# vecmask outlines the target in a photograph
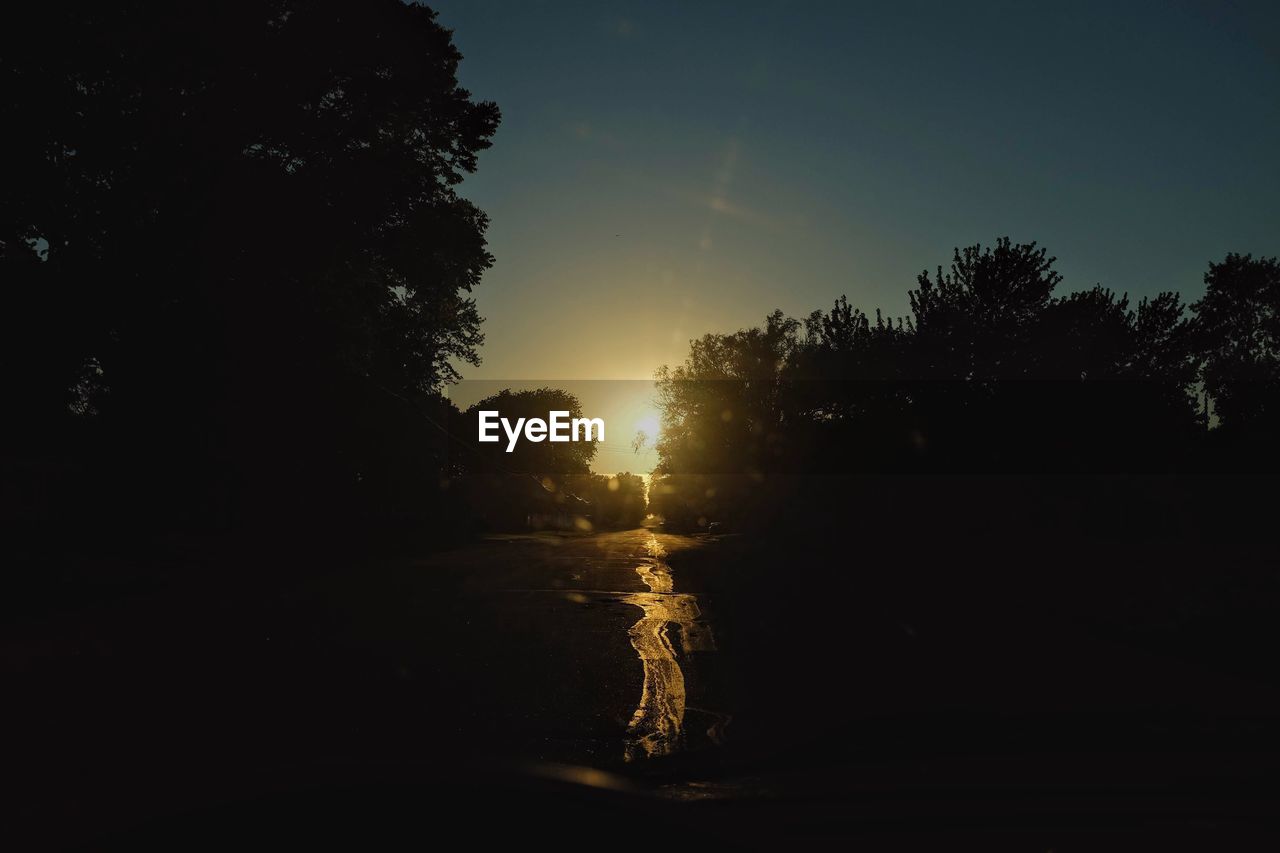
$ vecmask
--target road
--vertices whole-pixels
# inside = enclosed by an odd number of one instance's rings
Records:
[[[447,622],[458,651],[432,660],[433,674],[448,678],[461,668],[493,672],[493,681],[482,686],[487,703],[474,708],[473,719],[489,717],[523,736],[539,759],[586,760],[605,765],[648,759],[716,746],[731,718],[717,703],[702,675],[715,666],[715,627],[705,614],[706,598],[672,571],[667,555],[702,545],[694,538],[642,529],[587,536],[537,535],[500,537],[414,563],[405,581],[423,597],[446,591],[465,604],[465,612],[425,609],[425,616]]]
[[[19,804],[30,827],[64,826],[88,833],[280,793],[326,788],[341,798],[371,778],[468,802],[472,785],[511,804],[526,801],[524,764],[604,770],[695,798],[819,794],[837,811],[872,785],[1003,784],[1107,784],[1125,774],[1136,785],[1158,785],[1171,769],[1212,778],[1274,754],[1250,721],[1202,723],[1227,712],[1271,719],[1279,703],[1272,688],[1099,639],[1078,628],[974,595],[890,585],[826,543],[810,554],[798,542],[776,550],[642,530],[580,535],[500,536],[414,560],[367,561],[269,586],[241,573],[233,582],[175,587],[11,625],[3,644],[15,730],[24,733],[8,765],[26,792]]]
[[[98,829],[222,800],[330,782],[339,786],[389,772],[429,784],[516,762],[642,771],[671,756],[715,749],[730,719],[713,689],[717,638],[706,595],[671,568],[668,556],[703,544],[697,539],[647,530],[580,535],[501,536],[417,559],[351,565],[279,585],[254,585],[249,575],[225,584],[195,584],[50,615],[11,627],[3,639],[3,660],[14,685],[16,725],[28,734],[10,767],[24,782],[31,825],[62,822]]]

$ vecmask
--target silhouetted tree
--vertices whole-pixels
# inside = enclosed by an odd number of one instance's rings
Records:
[[[661,473],[728,472],[761,471],[768,468],[782,436],[781,423],[785,415],[782,397],[782,375],[800,345],[800,323],[775,310],[760,327],[729,334],[709,334],[690,343],[690,353],[684,363],[672,369],[664,366],[657,373],[657,401],[662,414],[662,429],[657,445],[662,460],[659,467]]]
[[[850,306],[846,297],[841,296],[829,312],[816,312],[806,320],[806,336],[786,372],[784,384],[788,405],[796,410],[794,429],[801,433],[793,444],[810,457],[821,447],[850,447],[851,452],[840,454],[818,452],[822,460],[791,458],[791,465],[804,471],[816,465],[828,470],[847,470],[898,464],[910,452],[912,439],[918,432],[910,389],[910,357],[914,334],[900,318],[896,324],[876,311],[874,324],[865,312]],[[874,454],[863,452],[874,447]]]
[[[1012,244],[1008,237],[1000,238],[993,249],[977,245],[955,250],[949,273],[939,267],[935,278],[925,271],[919,275],[917,289],[908,292],[918,353],[912,368],[921,378],[955,380],[982,383],[990,379],[1025,376],[1031,367],[1018,357],[1029,350],[1029,343],[1061,277],[1052,267],[1055,260],[1035,244]]]
[[[1275,258],[1254,258],[1250,255],[1228,254],[1221,263],[1212,263],[1204,278],[1206,293],[1194,306],[1196,339],[1203,359],[1203,381],[1218,419],[1226,430],[1261,434],[1280,425],[1280,262]]]
[[[570,493],[588,501],[591,508],[591,520],[595,529],[627,529],[639,526],[647,512],[644,477],[626,472],[621,472],[611,476],[596,474],[576,475],[565,479],[564,486]]]
[[[398,2],[232,2],[213,5],[75,4],[11,9],[5,28],[3,100],[11,166],[0,206],[0,273],[6,281],[6,394],[23,417],[7,445],[11,453],[66,455],[88,429],[97,459],[111,459],[108,495],[116,507],[127,490],[146,497],[151,509],[225,501],[271,514],[340,504],[382,476],[368,465],[394,465],[415,452],[408,424],[423,425],[415,408],[456,375],[454,363],[477,363],[481,321],[469,293],[492,260],[485,247],[486,216],[455,192],[498,126],[498,108],[474,101],[455,79],[460,55],[430,9]]]
[[[654,508],[688,523],[737,514],[747,505],[763,505],[756,492],[776,494],[778,475],[881,471],[1002,473],[1069,472],[1166,472],[1185,467],[1200,429],[1192,390],[1196,377],[1196,354],[1181,298],[1166,292],[1131,307],[1128,298],[1100,287],[1057,297],[1054,292],[1061,279],[1045,249],[1001,238],[992,249],[976,245],[955,251],[949,272],[922,273],[909,294],[912,316],[893,322],[877,311],[874,320],[841,297],[828,312],[815,312],[801,325],[775,312],[763,327],[694,340],[685,364],[659,372],[659,398],[664,417]]]

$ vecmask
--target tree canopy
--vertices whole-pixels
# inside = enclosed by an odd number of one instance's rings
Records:
[[[2,83],[11,155],[0,212],[0,272],[6,281],[7,392],[24,414],[20,444],[65,453],[67,439],[87,432],[108,445],[135,479],[153,471],[161,491],[209,475],[237,490],[304,478],[339,491],[368,476],[369,442],[400,440],[399,419],[416,417],[394,395],[420,403],[456,375],[456,363],[477,363],[481,321],[470,293],[492,261],[485,244],[486,216],[456,191],[495,132],[500,113],[457,85],[458,52],[430,9],[389,0],[364,3],[234,2],[211,5],[79,4],[14,8],[6,24]],[[177,459],[186,477],[165,479]]]
[[[1077,473],[1156,473],[1192,470],[1200,465],[1206,424],[1198,394],[1207,391],[1222,425],[1263,424],[1275,415],[1280,378],[1276,317],[1280,304],[1280,276],[1276,262],[1231,255],[1206,275],[1207,293],[1190,311],[1177,292],[1163,292],[1136,303],[1101,286],[1063,294],[1053,260],[1043,248],[1002,238],[988,249],[978,245],[956,250],[949,271],[922,272],[909,294],[910,316],[894,320],[853,307],[845,297],[799,322],[774,311],[760,327],[693,340],[684,363],[657,372],[663,420],[656,504],[687,518],[717,517],[755,500],[744,495],[777,476],[864,472]],[[1261,448],[1238,448],[1219,462],[1235,466],[1257,461]]]
[[[1273,430],[1280,420],[1280,262],[1275,258],[1254,258],[1250,255],[1228,254],[1221,263],[1212,264],[1205,276],[1206,294],[1195,305],[1198,342],[1204,355],[1203,376],[1205,388],[1213,400],[1217,416],[1227,428],[1235,430]]]

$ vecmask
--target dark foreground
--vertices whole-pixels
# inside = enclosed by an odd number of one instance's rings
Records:
[[[1181,838],[1274,830],[1280,689],[1265,668],[1221,665],[1074,614],[1066,596],[1025,596],[1011,579],[976,571],[957,557],[948,579],[923,596],[909,576],[870,584],[864,567],[877,556],[836,534],[819,543],[735,536],[708,538],[634,529],[619,533],[499,537],[416,561],[391,561],[263,586],[251,596],[197,583],[105,600],[9,624],[3,642],[12,737],[6,771],[16,786],[14,826],[32,846],[181,847],[321,842],[428,842],[458,830],[486,838],[551,836],[594,846],[612,841],[676,843],[702,835],[765,843],[777,836],[873,836],[907,844],[928,843],[935,833],[989,833],[1017,848],[1044,848],[1101,831]]]

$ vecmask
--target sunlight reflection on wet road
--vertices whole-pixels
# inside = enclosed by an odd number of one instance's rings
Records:
[[[685,677],[670,637],[669,626],[675,625],[679,632],[681,654],[715,650],[714,638],[709,626],[699,621],[701,614],[695,595],[674,593],[672,574],[664,560],[665,550],[655,535],[650,532],[646,558],[635,570],[650,592],[627,595],[622,601],[640,608],[644,614],[629,630],[630,641],[643,665],[643,686],[640,700],[629,725],[625,758],[629,761],[642,757],[654,757],[672,754],[682,746],[686,706]],[[708,733],[714,740],[724,721],[718,721]]]

